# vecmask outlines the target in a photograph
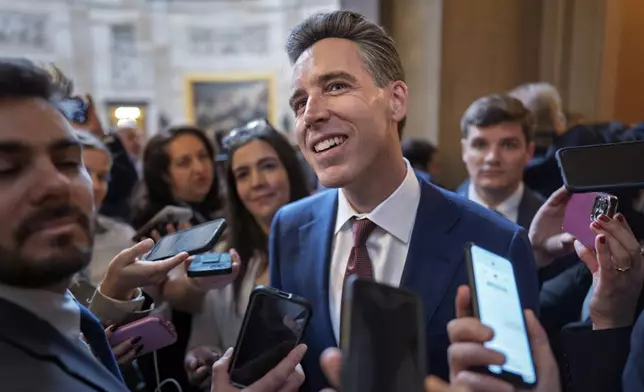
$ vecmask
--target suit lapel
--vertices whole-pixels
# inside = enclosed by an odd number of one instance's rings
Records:
[[[522,227],[528,230],[531,219],[528,215],[530,214],[529,211],[528,189],[526,187],[523,194],[519,205],[517,219],[517,224]]]
[[[302,276],[307,276],[306,282],[313,282],[313,286],[309,288],[310,298],[316,298],[317,314],[322,319],[320,324],[323,328],[323,336],[319,337],[336,344],[329,311],[329,280],[331,260],[331,252],[337,209],[337,190],[327,190],[318,203],[312,207],[311,216],[312,220],[300,227],[299,234],[300,252],[306,252],[300,255],[301,259],[310,260],[310,262],[300,264],[307,270],[302,272]]]
[[[45,361],[50,361],[57,364],[64,371],[74,377],[81,380],[99,390],[114,391],[125,391],[124,385],[94,358],[91,358],[89,352],[85,353],[68,339],[63,336],[48,323],[33,314],[10,302],[0,299],[0,314],[12,322],[0,323],[0,337],[21,350],[41,358]]]
[[[518,213],[517,224],[523,227],[528,231],[532,220],[541,206],[545,202],[532,192],[529,188],[525,187],[524,191],[519,207]]]
[[[448,233],[460,217],[460,210],[438,190],[429,184],[421,183],[421,196],[401,283],[401,287],[421,295],[426,319],[430,320],[435,312],[452,280],[454,274],[465,256],[461,244],[456,242]]]

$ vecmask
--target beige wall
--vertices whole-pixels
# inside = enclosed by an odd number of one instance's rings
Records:
[[[488,93],[504,91],[520,83],[546,81],[554,84],[561,92],[565,108],[581,115],[588,120],[616,120],[631,122],[644,121],[644,73],[642,69],[644,62],[644,24],[644,0],[498,0],[490,1],[454,0],[381,0],[381,21],[396,41],[404,64],[410,89],[410,103],[406,136],[424,138],[437,143],[443,154],[445,170],[441,182],[450,187],[458,185],[466,175],[460,156],[460,139],[459,120],[464,110],[475,99]]]
[[[643,22],[644,18],[644,0],[611,0],[613,7],[617,8],[618,19],[620,23],[611,27],[618,31],[614,33],[618,37],[614,44],[617,46],[612,54],[616,64],[612,71],[614,72],[614,86],[611,110],[614,119],[630,123],[644,121],[644,42],[643,38],[644,32]]]
[[[539,75],[541,5],[539,0],[497,0],[493,1],[449,0],[386,0],[382,4],[381,18],[385,27],[395,39],[403,61],[410,90],[410,102],[407,127],[404,134],[409,137],[421,137],[438,143],[442,153],[445,171],[441,182],[449,187],[456,187],[464,178],[466,173],[460,157],[460,138],[459,121],[462,113],[473,100],[482,95],[507,90],[520,83],[537,80]]]
[[[505,91],[521,83],[538,80],[540,37],[540,2],[536,0],[500,0],[481,2],[474,2],[467,0],[450,0],[444,2],[443,25],[443,49],[442,53],[439,140],[446,168],[447,177],[441,180],[447,186],[453,187],[458,185],[467,174],[461,160],[460,135],[459,123],[462,114],[472,101],[483,95]]]
[[[404,136],[422,138],[437,143],[439,136],[439,111],[440,83],[442,20],[442,0],[411,0],[399,1],[391,0],[381,2],[381,18],[383,26],[395,40],[405,70],[406,82],[409,88],[409,103],[406,127],[404,131]]]

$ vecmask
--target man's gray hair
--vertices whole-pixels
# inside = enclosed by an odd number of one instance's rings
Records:
[[[342,10],[333,12],[314,15],[308,18],[294,28],[290,33],[287,40],[286,48],[291,64],[295,64],[302,54],[319,41],[329,38],[337,38],[346,39],[354,42],[358,45],[360,55],[364,62],[366,69],[372,76],[375,84],[382,88],[395,81],[404,81],[404,73],[401,60],[392,38],[378,25],[368,20],[360,14],[350,11]]]
[[[557,129],[557,123],[565,124],[566,119],[563,112],[561,96],[556,87],[548,83],[542,82],[537,83],[530,83],[521,85],[509,92],[509,95],[521,101],[525,107],[529,109],[535,116],[536,122],[536,129],[538,133],[546,131],[550,132]]]

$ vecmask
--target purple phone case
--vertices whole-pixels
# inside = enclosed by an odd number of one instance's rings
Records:
[[[170,345],[176,342],[177,336],[174,326],[169,322],[157,316],[149,316],[123,326],[116,330],[109,339],[110,346],[114,346],[132,338],[141,337],[141,340],[139,344],[143,344],[143,349],[138,355],[149,353]]]
[[[562,228],[564,232],[570,233],[572,235],[585,246],[591,249],[595,249],[595,240],[596,234],[589,228],[592,221],[592,211],[596,198],[600,194],[595,191],[590,193],[581,193],[573,194],[566,209]]]

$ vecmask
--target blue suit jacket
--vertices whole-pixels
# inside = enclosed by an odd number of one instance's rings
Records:
[[[116,392],[127,392],[127,388],[117,374],[111,373],[108,368],[61,334],[48,323],[34,314],[12,303],[0,299],[0,311],[4,322],[0,323],[0,379],[2,383],[0,390],[13,390],[36,392],[44,391],[59,392],[87,392],[91,391]],[[90,346],[94,346],[87,335]]]
[[[447,355],[448,339],[445,325],[455,317],[455,299],[457,287],[468,283],[464,256],[464,245],[470,241],[513,261],[523,306],[537,311],[538,303],[538,286],[536,269],[531,248],[525,230],[502,217],[448,191],[441,190],[421,179],[421,196],[400,286],[422,297],[425,318],[428,366],[427,372],[448,379]],[[325,348],[337,345],[329,313],[329,270],[331,262],[333,234],[336,216],[338,191],[334,189],[322,192],[284,207],[275,215],[270,240],[270,277],[272,287],[307,298],[313,304],[313,316],[304,338],[308,351],[302,363],[307,377],[304,390],[318,391],[328,385],[319,365],[319,356]]]

